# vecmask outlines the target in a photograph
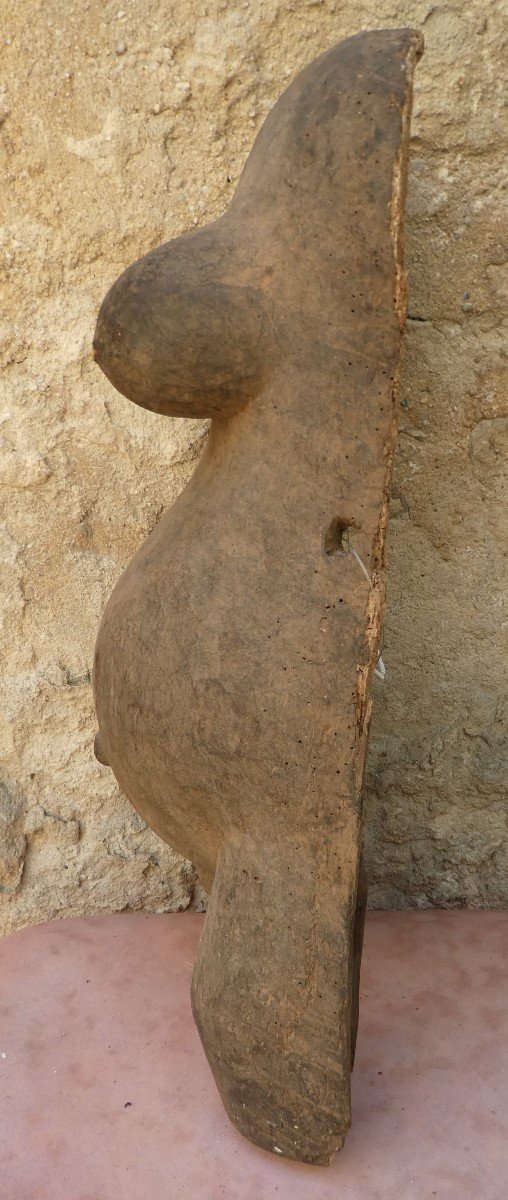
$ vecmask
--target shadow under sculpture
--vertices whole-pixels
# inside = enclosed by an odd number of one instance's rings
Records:
[[[98,719],[97,756],[112,768],[123,792],[160,837],[194,862],[211,898],[192,982],[193,1011],[207,1056],[228,1114],[242,1133],[267,1150],[310,1163],[329,1163],[350,1125],[350,1075],[355,1044],[365,887],[361,867],[361,792],[370,714],[368,686],[375,665],[384,605],[384,542],[395,440],[400,344],[406,309],[402,253],[402,231],[413,70],[423,48],[420,33],[404,29],[362,33],[330,49],[299,74],[264,121],[225,217],[150,252],[121,275],[102,303],[94,344],[95,357],[108,378],[126,397],[158,413],[213,418],[206,448],[189,483],[130,563],[108,602],[98,635],[94,679]]]

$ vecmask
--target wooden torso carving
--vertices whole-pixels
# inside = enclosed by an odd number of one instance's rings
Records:
[[[361,850],[361,789],[369,722],[368,684],[375,663],[384,602],[384,540],[396,430],[395,415],[401,335],[405,309],[401,239],[413,67],[421,52],[421,36],[410,29],[362,33],[328,51],[301,73],[271,111],[249,157],[232,203],[223,219],[150,252],[121,276],[102,304],[95,340],[95,358],[116,387],[132,400],[162,413],[213,417],[207,447],[188,485],[133,559],[108,602],[98,637],[94,680],[99,728],[98,756],[111,766],[125,794],[158,835],[196,863],[211,900],[193,981],[193,1006],[204,1045],[229,1114],[246,1136],[270,1150],[310,1162],[328,1162],[347,1132],[357,970],[353,966],[353,939]]]

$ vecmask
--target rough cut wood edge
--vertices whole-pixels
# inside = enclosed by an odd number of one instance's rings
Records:
[[[406,100],[401,112],[402,124],[401,143],[393,165],[391,216],[391,235],[395,267],[394,280],[394,306],[398,319],[401,332],[401,343],[407,315],[407,278],[404,265],[404,248],[403,243],[405,202],[406,198],[411,116],[413,100],[413,84],[415,68],[423,53],[424,45],[423,36],[417,31],[413,31],[406,58],[407,84]],[[361,673],[358,690],[358,707],[360,712],[364,708],[368,682],[376,660],[386,608],[386,590],[384,573],[386,566],[385,545],[397,434],[397,415],[400,390],[400,350],[399,359],[394,372],[392,395],[392,419],[391,442],[387,456],[385,484],[381,507],[378,536],[373,555],[372,586],[369,602],[368,638],[371,648],[369,670]]]

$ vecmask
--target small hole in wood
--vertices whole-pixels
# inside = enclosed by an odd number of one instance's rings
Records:
[[[324,544],[325,553],[329,556],[339,553],[350,553],[350,536],[354,529],[354,523],[350,520],[337,517],[331,521],[325,533]]]

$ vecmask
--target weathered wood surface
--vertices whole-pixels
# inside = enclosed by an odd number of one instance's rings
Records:
[[[127,397],[160,413],[213,417],[206,450],[187,487],[130,563],[108,603],[98,637],[95,668],[99,758],[111,766],[124,793],[159,836],[194,861],[212,896],[192,984],[194,1013],[208,1058],[228,1113],[239,1129],[259,1145],[292,1158],[326,1164],[343,1141],[350,1122],[350,1072],[354,1044],[363,901],[358,895],[361,852],[361,791],[370,712],[368,687],[376,656],[384,602],[384,542],[395,439],[400,343],[405,313],[402,226],[413,68],[422,50],[421,36],[413,30],[384,30],[361,34],[332,48],[300,74],[274,107],[255,142],[226,216],[149,253],[120,276],[101,306],[94,355],[112,383]]]

